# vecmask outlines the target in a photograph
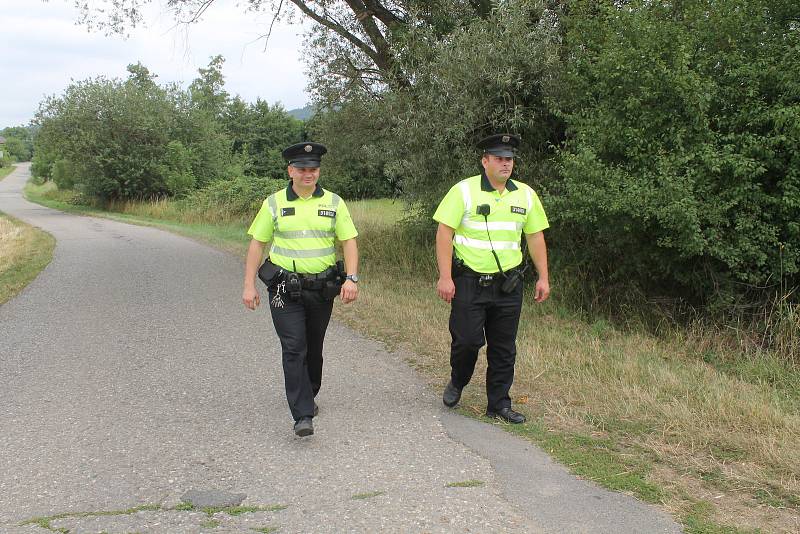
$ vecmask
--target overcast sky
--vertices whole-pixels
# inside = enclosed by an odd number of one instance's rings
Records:
[[[158,74],[157,83],[177,81],[186,86],[196,77],[198,68],[207,65],[210,57],[219,53],[227,59],[224,68],[227,92],[252,102],[259,98],[273,104],[280,101],[286,109],[304,107],[309,99],[305,91],[306,82],[301,54],[303,26],[277,23],[265,52],[263,41],[252,42],[268,28],[271,18],[265,14],[247,13],[230,1],[218,1],[205,13],[204,20],[186,30],[174,29],[175,23],[166,11],[161,11],[158,0],[145,18],[147,28],[136,28],[126,40],[119,36],[105,36],[102,31],[87,32],[86,28],[75,24],[79,14],[71,0],[0,0],[0,128],[28,124],[44,95],[61,94],[71,81],[100,76],[125,78],[127,65],[140,61],[153,73]]]

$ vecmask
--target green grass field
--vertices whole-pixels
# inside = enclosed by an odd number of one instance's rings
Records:
[[[741,353],[714,333],[681,330],[659,338],[641,332],[620,330],[605,320],[585,321],[563,301],[558,289],[570,283],[552,272],[553,298],[538,306],[527,293],[518,340],[517,374],[512,392],[516,406],[530,418],[526,425],[502,427],[538,444],[575,473],[612,488],[665,507],[693,533],[740,532],[795,532],[800,524],[800,372],[767,352]],[[385,200],[348,202],[359,233],[358,241],[361,257],[359,301],[352,306],[336,305],[335,317],[364,334],[381,340],[424,374],[434,390],[440,391],[449,376],[448,306],[437,298],[432,234],[421,236],[400,222],[406,211],[402,203]],[[246,220],[202,225],[203,214],[177,210],[170,202],[114,205],[115,212],[102,215],[129,222],[160,226],[242,255],[247,245]],[[482,355],[473,383],[466,389],[459,409],[468,416],[481,417],[485,407],[484,377],[485,359]],[[52,190],[50,186],[28,186],[29,198],[53,206],[81,212],[87,209],[69,204],[71,194]]]

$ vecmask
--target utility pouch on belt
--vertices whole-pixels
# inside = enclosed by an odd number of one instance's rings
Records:
[[[258,271],[258,276],[267,287],[270,287],[274,283],[278,281],[279,276],[283,271],[283,269],[269,261],[268,257]]]
[[[464,261],[454,255],[452,257],[451,277],[454,278],[463,275],[466,271]]]
[[[289,272],[286,278],[286,292],[291,300],[295,301],[299,301],[301,296],[302,287],[300,278],[297,272]]]
[[[519,271],[513,271],[508,273],[502,283],[500,288],[502,292],[508,294],[513,293],[520,283],[522,279],[522,276]]]
[[[331,276],[326,281],[322,291],[322,298],[329,301],[335,299],[340,293],[341,288],[345,280],[346,274],[343,261],[340,260],[336,262],[336,266],[332,270]]]

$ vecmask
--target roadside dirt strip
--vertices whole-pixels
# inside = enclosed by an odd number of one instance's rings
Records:
[[[284,397],[279,344],[265,308],[249,313],[241,304],[242,260],[170,233],[96,218],[73,216],[26,202],[20,192],[30,173],[24,164],[0,184],[0,210],[50,233],[58,240],[53,262],[18,296],[0,309],[0,532],[186,532],[372,532],[680,532],[680,527],[658,509],[576,479],[533,446],[489,425],[445,412],[438,397],[396,354],[338,324],[332,324],[326,343],[326,365],[315,436],[296,439]]]

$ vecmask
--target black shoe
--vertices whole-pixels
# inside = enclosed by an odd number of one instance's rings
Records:
[[[443,403],[448,407],[454,407],[459,401],[461,396],[462,390],[454,386],[451,379],[447,385],[444,390],[443,395]]]
[[[317,417],[319,412],[319,408],[316,402],[314,402],[313,415],[315,417]]]
[[[509,407],[506,407],[496,411],[487,410],[486,417],[497,418],[509,423],[516,424],[520,424],[526,422],[526,417],[522,414],[515,411]]]
[[[314,432],[313,425],[311,418],[307,417],[304,417],[295,422],[294,427],[294,431],[297,436],[302,437],[313,435]]]

